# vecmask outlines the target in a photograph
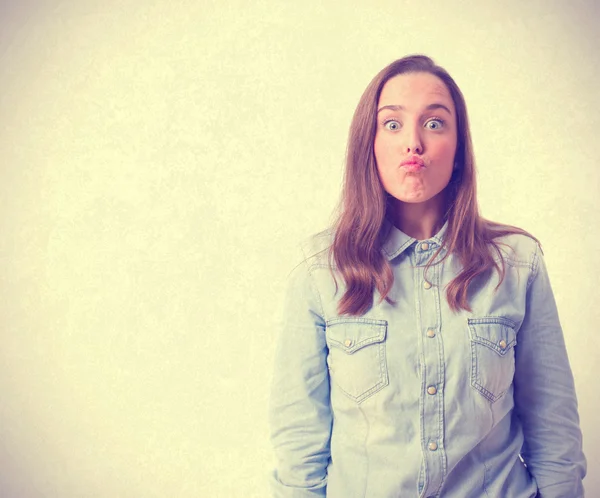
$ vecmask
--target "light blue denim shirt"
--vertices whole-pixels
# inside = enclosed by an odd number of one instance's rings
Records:
[[[361,317],[340,316],[336,308],[345,288],[342,278],[337,274],[338,292],[327,259],[332,235],[325,233],[304,244],[302,261],[290,275],[276,356],[270,408],[271,435],[278,463],[271,479],[275,497],[383,498],[426,497],[463,498],[495,497],[500,498],[575,498],[583,496],[582,480],[586,472],[573,379],[553,295],[540,248],[534,240],[518,234],[502,238],[506,275],[499,289],[497,272],[473,285],[468,293],[472,312],[449,310],[444,288],[456,275],[460,265],[453,255],[424,273],[426,263],[440,246],[446,226],[434,237],[420,242],[387,223],[387,238],[382,250],[392,266],[395,278],[390,296],[396,303],[380,302],[376,293],[373,307]]]

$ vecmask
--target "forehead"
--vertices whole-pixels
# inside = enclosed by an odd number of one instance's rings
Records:
[[[378,103],[379,107],[387,105],[400,105],[406,107],[416,107],[425,106],[431,103],[436,102],[444,104],[453,110],[454,106],[453,100],[448,89],[442,80],[438,77],[432,74],[423,72],[401,74],[393,77],[387,81],[382,89]]]

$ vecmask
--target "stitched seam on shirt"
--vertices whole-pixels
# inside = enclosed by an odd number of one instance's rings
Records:
[[[419,290],[420,276],[419,267],[416,263],[415,258],[415,252],[409,255],[413,272],[415,307],[418,335],[420,343],[420,347],[418,352],[419,370],[421,388],[419,398],[419,427],[421,444],[421,448],[423,460],[423,487],[421,490],[421,496],[424,496],[424,490],[428,487],[429,477],[425,432],[424,407],[425,400],[424,396],[427,373],[426,370],[426,364],[424,356],[424,348],[423,339],[421,331],[423,327],[421,312],[421,304],[419,296]]]
[[[444,419],[445,366],[444,357],[444,351],[443,336],[440,334],[438,338],[438,356],[440,381],[442,388],[438,393],[438,399],[436,400],[438,405],[439,429],[439,436],[440,444],[438,449],[440,452],[439,457],[441,461],[441,476],[438,488],[436,489],[435,494],[438,497],[441,491],[447,471],[447,463],[445,446]],[[441,313],[440,292],[441,274],[444,266],[434,268],[435,289],[434,287],[435,295],[436,319],[438,329],[442,331]]]
[[[336,339],[331,338],[329,339],[333,346],[337,347],[348,354],[353,354],[366,346],[374,344],[383,342],[385,338],[385,332],[381,331],[382,332],[377,332],[377,335],[370,337],[364,339],[355,343],[352,347],[346,347],[343,342]],[[330,328],[332,324],[326,323],[327,328]],[[382,325],[380,328],[384,326]]]
[[[309,265],[308,260],[305,253],[302,248],[302,252],[305,257],[305,263],[307,266],[307,271],[309,278],[309,283],[311,288],[313,292],[317,298],[319,309],[320,315],[324,321],[327,321],[324,311],[321,295],[315,282],[314,281],[314,274],[313,276],[311,265]]]
[[[539,269],[540,258],[538,252],[540,248],[536,243],[536,249],[534,253],[532,255],[531,271],[527,284],[527,289],[528,291],[529,287],[538,273]]]
[[[360,317],[351,317],[344,316],[340,317],[334,318],[326,321],[328,326],[339,324],[360,323],[367,325],[373,325],[378,326],[387,325],[389,321],[379,319]]]
[[[327,263],[317,262],[311,262],[309,266],[310,270],[315,269],[328,269],[337,270],[337,266],[335,265],[331,265]]]
[[[506,264],[512,268],[527,268],[532,269],[532,265],[530,262],[526,262],[517,260],[514,260],[509,258],[505,258],[504,260],[505,264]]]
[[[467,321],[468,325],[475,324],[498,324],[507,326],[513,329],[516,329],[516,323],[511,319],[501,315],[497,315],[493,316],[483,316],[475,318],[468,318]]]
[[[488,468],[484,460],[483,462],[484,470],[483,489],[485,496],[489,497],[490,496],[487,489],[487,477],[489,469]]]

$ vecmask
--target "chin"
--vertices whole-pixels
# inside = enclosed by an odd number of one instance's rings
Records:
[[[415,204],[425,202],[433,196],[427,196],[420,193],[419,194],[409,195],[396,196],[391,194],[396,200],[402,203]]]
[[[424,202],[425,202],[430,199],[422,196],[416,196],[414,197],[398,199],[401,202],[409,204],[416,204]]]
[[[415,204],[426,203],[430,201],[435,201],[436,203],[442,200],[439,197],[443,190],[439,192],[427,192],[421,191],[417,192],[407,195],[404,192],[401,196],[393,193],[388,193],[395,201],[404,204]]]

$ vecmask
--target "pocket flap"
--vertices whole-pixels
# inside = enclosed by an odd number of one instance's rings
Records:
[[[480,318],[468,318],[468,324],[472,342],[481,344],[491,349],[501,356],[504,356],[512,348],[516,345],[516,337],[515,324],[510,319],[503,317],[484,317]]]
[[[387,321],[383,320],[360,318],[351,319],[345,318],[338,318],[327,322],[326,327],[326,336],[329,347],[335,347],[349,354],[353,353],[368,345],[376,343],[380,343],[385,340],[387,329]]]

